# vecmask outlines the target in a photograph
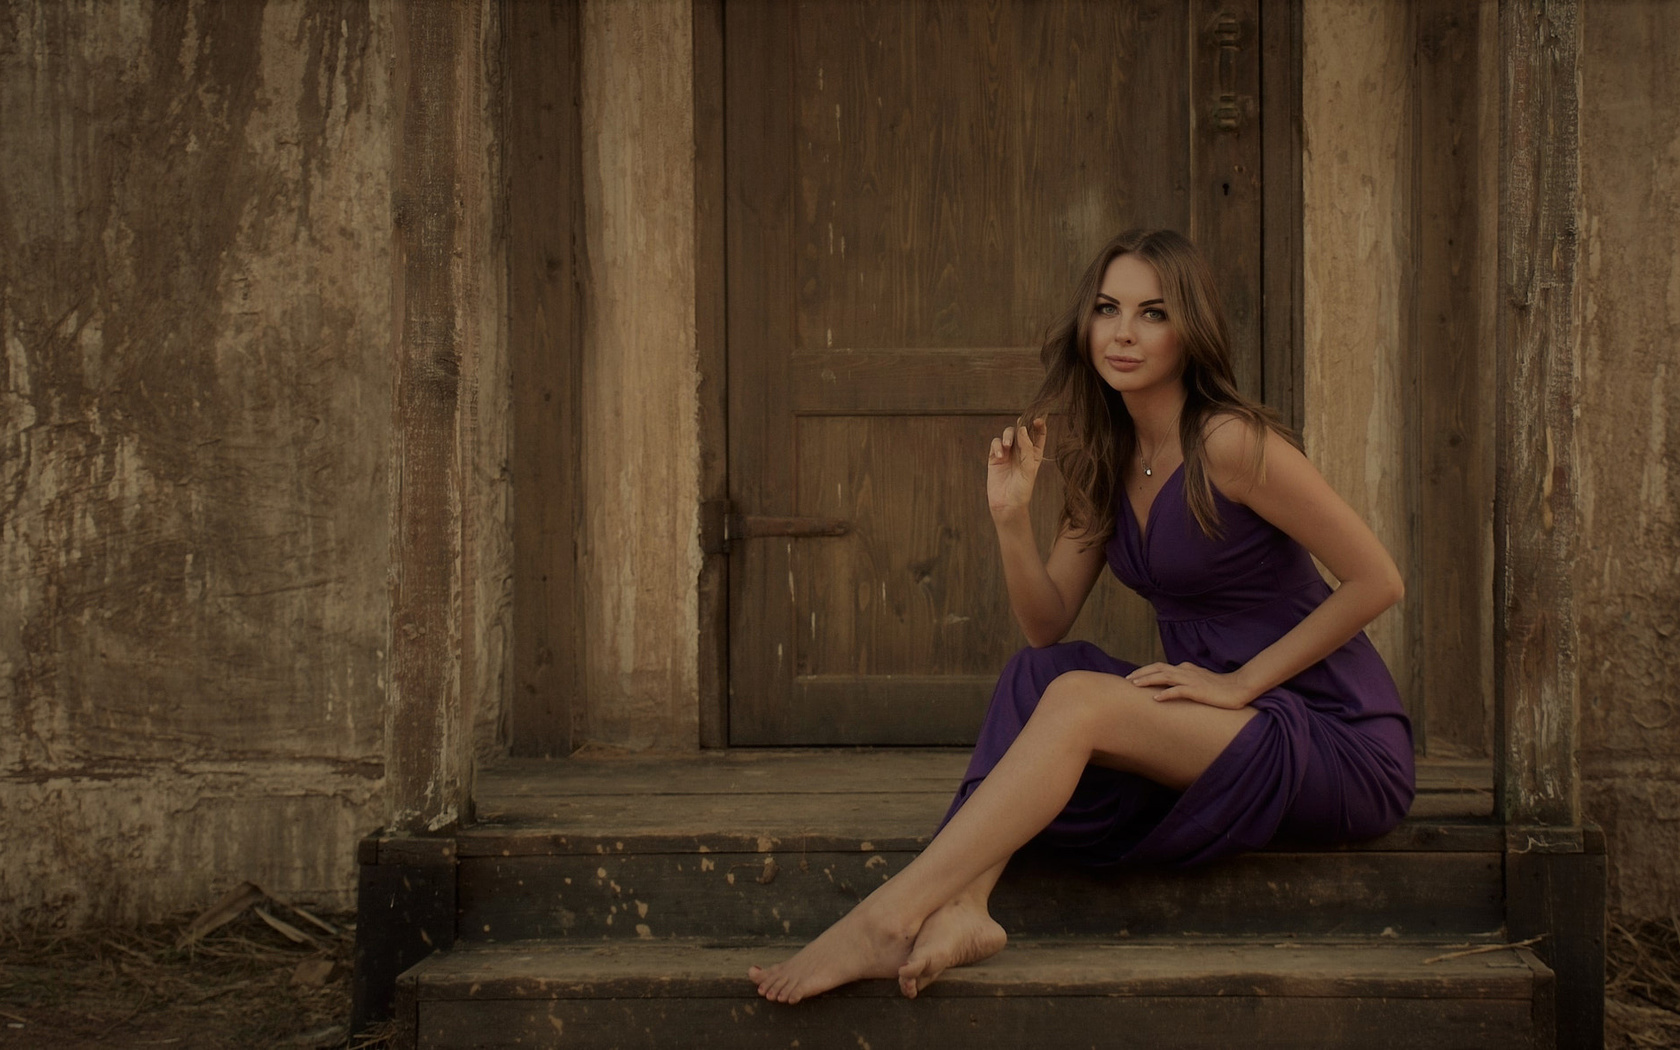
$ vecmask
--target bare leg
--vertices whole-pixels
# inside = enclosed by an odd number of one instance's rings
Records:
[[[905,997],[914,998],[948,968],[977,963],[1001,951],[1007,942],[1007,932],[989,914],[988,903],[990,894],[1005,869],[1006,861],[986,871],[925,920],[917,936],[908,959],[898,972],[900,988]]]
[[[1031,719],[990,775],[922,854],[794,957],[768,969],[752,967],[748,974],[765,998],[790,1003],[860,978],[896,976],[909,961],[916,939],[928,917],[990,870],[998,867],[1061,812],[1089,761],[1136,773],[1175,788],[1187,787],[1224,749],[1256,711],[1228,711],[1188,701],[1159,702],[1118,675],[1074,671],[1055,680],[1046,691]]]

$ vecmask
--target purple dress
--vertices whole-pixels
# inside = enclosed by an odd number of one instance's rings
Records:
[[[1251,702],[1259,715],[1247,722],[1221,755],[1182,793],[1133,774],[1088,765],[1068,805],[1033,842],[1092,864],[1192,864],[1262,847],[1278,836],[1327,844],[1373,837],[1392,829],[1405,815],[1415,792],[1411,733],[1393,679],[1363,631],[1336,651]],[[1293,628],[1331,593],[1303,547],[1249,509],[1214,493],[1223,536],[1215,541],[1204,535],[1184,500],[1182,466],[1165,483],[1151,507],[1142,537],[1128,498],[1118,496],[1114,535],[1106,546],[1107,563],[1118,578],[1154,605],[1167,662],[1192,662],[1218,672],[1231,672]],[[1025,649],[1012,658],[1000,677],[964,779],[944,820],[948,821],[1012,744],[1052,680],[1075,669],[1125,675],[1139,666],[1110,656],[1087,641]]]

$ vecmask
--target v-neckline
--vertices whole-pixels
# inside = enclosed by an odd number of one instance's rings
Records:
[[[1123,497],[1137,537],[1140,552],[1144,551],[1147,540],[1154,532],[1154,514],[1167,488],[1183,469],[1182,460],[1169,475],[1152,498],[1148,511],[1140,518],[1130,495],[1123,490]]]

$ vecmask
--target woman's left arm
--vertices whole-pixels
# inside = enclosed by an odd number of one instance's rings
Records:
[[[1341,582],[1339,587],[1300,623],[1233,673],[1222,674],[1189,664],[1150,664],[1128,676],[1135,685],[1165,688],[1154,695],[1157,700],[1188,699],[1223,708],[1239,708],[1332,653],[1404,596],[1404,584],[1394,561],[1364,521],[1340,498],[1302,453],[1272,431],[1265,434],[1265,467],[1257,478],[1251,468],[1255,441],[1262,439],[1240,420],[1228,417],[1214,422],[1203,442],[1210,479],[1227,498],[1242,503],[1300,543]]]

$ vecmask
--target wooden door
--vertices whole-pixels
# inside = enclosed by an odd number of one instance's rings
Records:
[[[1211,254],[1227,291],[1245,387],[1259,395],[1260,169],[1256,0],[1203,8],[1180,0],[961,3],[738,3],[725,8],[729,490],[737,521],[730,565],[729,743],[734,744],[970,744],[1001,665],[1024,642],[1010,614],[984,494],[985,449],[1037,388],[1037,345],[1093,251],[1115,232],[1139,224],[1187,229]],[[1153,659],[1160,647],[1148,607],[1105,575],[1072,633],[1132,659]],[[1059,479],[1050,478],[1038,503],[1037,532],[1047,546],[1060,504]],[[831,522],[844,523],[844,535],[795,535]]]

